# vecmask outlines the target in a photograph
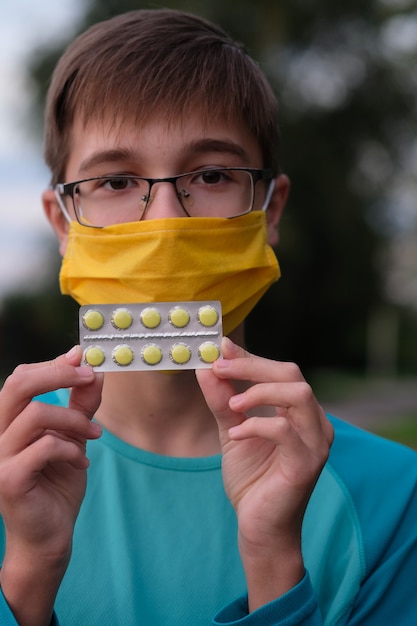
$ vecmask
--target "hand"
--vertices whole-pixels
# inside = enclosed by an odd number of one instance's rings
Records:
[[[301,553],[301,530],[304,513],[314,486],[327,459],[333,436],[333,429],[297,366],[290,363],[276,362],[249,354],[226,338],[221,346],[224,358],[214,362],[212,370],[198,370],[197,377],[201,388],[218,424],[223,456],[223,476],[226,492],[237,514],[240,550],[248,582],[248,588],[253,587],[252,608],[278,596],[277,589],[284,593],[301,579],[304,571]],[[232,381],[245,381],[253,384],[242,393],[236,394],[235,385]],[[269,594],[267,580],[271,580],[271,598]],[[263,417],[267,409],[269,416]]]
[[[42,570],[41,581],[48,583],[48,567],[53,573],[52,588],[59,584],[69,560],[74,524],[85,492],[88,461],[85,454],[86,440],[100,437],[100,427],[90,421],[100,402],[102,381],[89,366],[80,366],[81,350],[77,345],[71,352],[50,362],[19,366],[6,381],[0,394],[0,510],[6,529],[6,553],[1,573],[1,585],[10,605],[19,613],[19,581],[27,587],[31,575],[31,588],[37,589],[34,569]],[[65,387],[72,387],[68,409],[31,401],[35,395]],[[26,603],[33,612],[34,607],[26,598]]]

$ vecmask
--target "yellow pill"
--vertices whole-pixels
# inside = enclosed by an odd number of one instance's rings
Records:
[[[113,359],[119,366],[127,366],[132,362],[134,358],[134,354],[131,348],[127,345],[119,345],[114,348],[112,355]]]
[[[161,348],[155,344],[149,344],[144,346],[141,352],[142,360],[149,365],[157,365],[162,359],[163,354]]]
[[[190,319],[190,315],[188,311],[184,308],[179,306],[173,308],[169,313],[169,321],[175,326],[180,328],[185,327],[189,323]]]
[[[208,341],[201,344],[198,351],[201,360],[206,363],[211,363],[215,361],[220,355],[220,351],[218,346],[212,342]]]
[[[209,327],[214,326],[217,322],[219,318],[218,312],[213,306],[209,305],[201,306],[198,312],[198,318],[200,322],[203,326]]]
[[[112,324],[117,328],[122,329],[126,329],[130,327],[133,321],[133,317],[129,310],[124,308],[120,308],[115,310],[112,316]]]
[[[104,322],[104,316],[100,311],[96,310],[88,310],[83,316],[82,320],[85,327],[90,330],[97,330],[103,326]]]
[[[170,351],[170,356],[173,362],[179,364],[185,364],[190,360],[191,356],[191,350],[186,344],[182,343],[178,343],[173,345]]]
[[[161,320],[161,316],[159,312],[156,308],[150,307],[146,307],[141,313],[140,318],[144,326],[148,328],[155,328],[160,324]]]
[[[96,346],[92,346],[86,350],[84,354],[84,359],[90,366],[94,367],[102,365],[105,359],[105,355],[103,351],[100,347]]]

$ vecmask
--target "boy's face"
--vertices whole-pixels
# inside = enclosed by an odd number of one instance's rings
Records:
[[[85,127],[79,122],[75,123],[71,136],[72,147],[66,170],[65,183],[95,177],[124,174],[154,178],[162,178],[211,167],[242,167],[263,168],[261,151],[256,139],[243,123],[227,123],[221,120],[206,125],[196,116],[168,126],[164,120],[157,119],[139,128],[134,125],[120,126],[108,124],[98,124],[91,122]],[[173,185],[160,182],[153,187],[151,204],[142,219],[177,217],[187,217],[178,200]],[[277,177],[274,193],[267,212],[269,243],[273,246],[277,240],[277,225],[287,197],[289,183],[286,175]],[[68,225],[64,219],[52,191],[48,189],[43,196],[44,204],[47,215],[59,237],[61,254],[66,252]],[[256,184],[254,208],[260,209],[265,198],[266,186],[262,181]],[[66,204],[71,217],[75,219],[71,201]]]

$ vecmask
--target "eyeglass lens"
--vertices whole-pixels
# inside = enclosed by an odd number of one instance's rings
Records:
[[[162,182],[174,184],[179,202],[190,217],[235,217],[250,211],[253,203],[254,189],[252,175],[247,170],[224,170],[218,169],[195,172],[179,176],[175,180],[163,181],[156,180],[151,183],[144,179],[125,176],[94,179],[78,183],[73,190],[74,206],[80,221],[86,225],[101,226],[140,220],[157,191],[156,186]]]

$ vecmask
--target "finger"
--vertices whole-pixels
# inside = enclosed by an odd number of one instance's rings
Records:
[[[302,444],[301,440],[296,432],[292,427],[288,419],[284,417],[269,418],[259,417],[252,417],[237,425],[229,429],[229,435],[232,440],[241,440],[259,437],[269,441],[277,445],[286,445],[291,444],[291,448],[295,448],[299,449]]]
[[[306,382],[286,384],[272,383],[260,383],[251,387],[244,392],[231,397],[229,403],[233,410],[247,413],[251,408],[262,405],[271,405],[285,409],[285,416],[294,428],[309,447],[320,446],[324,436],[328,446],[333,441],[333,430],[322,408],[318,403],[310,386]]]
[[[85,448],[78,442],[71,440],[66,440],[56,436],[52,433],[48,433],[33,443],[30,447],[26,448],[9,463],[2,466],[2,474],[0,478],[0,490],[3,496],[9,494],[12,498],[17,493],[30,491],[36,484],[39,478],[39,474],[49,465],[56,463],[69,463],[73,468],[82,470],[88,468],[89,462],[85,452]]]
[[[103,373],[97,373],[93,379],[89,384],[80,386],[73,387],[70,393],[69,408],[80,411],[90,419],[93,418],[101,402],[101,398],[103,383]]]
[[[87,469],[89,462],[85,453],[85,447],[74,440],[66,440],[56,436],[51,432],[36,441],[31,447],[26,449],[22,454],[22,459],[26,459],[26,467],[33,472],[38,472],[44,469],[47,464],[67,462],[76,469]]]
[[[294,487],[298,493],[308,487],[310,492],[328,457],[329,447],[323,440],[321,445],[312,449],[308,448],[288,421],[284,417],[272,418],[253,417],[229,430],[229,437],[231,441],[240,441],[242,445],[245,441],[249,445],[251,440],[268,442],[272,447],[267,446],[262,456],[262,446],[258,450],[258,462],[268,468],[275,487],[282,478],[285,480],[287,487],[291,487],[291,494],[295,496]],[[273,461],[273,457],[278,461],[280,470]]]
[[[288,419],[284,417],[269,418],[257,417],[253,417],[230,429],[229,434],[230,439],[236,441],[241,441],[249,439],[258,438],[269,441],[279,448],[280,454],[288,469],[300,469],[300,476],[309,474],[305,471],[309,467],[315,470],[322,467],[328,458],[329,450],[329,445],[323,436],[318,444],[311,448],[307,446],[305,442],[298,432],[294,429]]]
[[[253,382],[288,382],[305,381],[298,366],[293,363],[276,361],[253,355],[247,351],[233,343],[229,338],[223,337],[221,346],[223,358],[216,360],[213,364],[213,370],[216,375],[221,378],[228,378],[236,380],[245,380]]]
[[[249,387],[241,393],[235,395],[229,400],[233,410],[246,411],[256,406],[269,405],[277,407],[281,407],[288,410],[294,407],[306,408],[311,409],[311,407],[316,408],[318,405],[311,387],[308,383],[304,382],[294,383],[269,382],[265,383],[258,383]]]
[[[286,417],[278,416],[274,418],[256,417],[247,418],[244,422],[229,429],[229,435],[232,440],[241,440],[258,437],[269,441],[278,445],[285,446],[289,454],[299,451],[301,447],[305,450],[306,446],[298,431],[294,429],[290,421]]]
[[[249,352],[248,352],[242,347],[235,343],[228,337],[223,337],[221,345],[221,352],[224,358],[228,359],[239,358],[239,357],[244,358],[249,356]]]
[[[229,403],[230,399],[235,395],[235,389],[231,381],[219,379],[211,369],[196,370],[196,376],[208,406],[213,414],[218,424],[220,435],[227,433],[227,430],[234,425],[238,424],[243,420],[247,417],[231,409]]]
[[[81,348],[77,346],[66,355],[62,355],[51,361],[40,363],[18,366],[15,370],[6,380],[0,395],[0,432],[4,432],[7,427],[34,397],[43,393],[61,388],[76,387],[89,384],[93,381],[96,375],[91,366],[80,366],[81,354]]]
[[[2,457],[13,456],[47,433],[53,431],[59,433],[58,436],[83,442],[87,439],[94,439],[100,436],[101,430],[99,425],[90,422],[89,417],[80,412],[61,407],[41,403],[36,401],[30,404],[12,423],[2,436]]]

